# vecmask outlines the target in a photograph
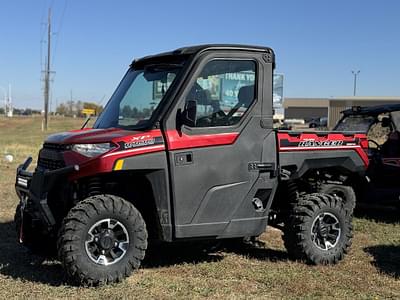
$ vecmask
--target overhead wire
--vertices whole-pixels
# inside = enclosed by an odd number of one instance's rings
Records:
[[[66,12],[67,4],[68,0],[65,0],[60,20],[59,21],[58,27],[55,36],[56,34],[55,44],[53,54],[52,64],[54,64],[55,59],[57,52],[59,38],[62,28],[64,20],[65,12]]]
[[[46,23],[44,19],[45,17],[45,13],[47,5],[47,1],[48,0],[44,1],[44,5],[42,6],[42,10],[40,24],[40,67],[42,71],[44,68],[44,55],[43,46],[45,42],[46,25],[45,27],[45,25]]]
[[[58,43],[60,35],[64,20],[64,18],[67,6],[67,0],[65,0],[61,15],[61,17],[59,20],[56,30],[51,33],[53,35],[54,33],[55,38],[53,49],[53,53],[50,68],[52,71],[55,61],[58,47]],[[53,90],[50,87],[50,103],[52,103],[53,94]],[[52,73],[51,71],[52,77],[51,81],[54,82],[56,74],[53,70]],[[54,2],[54,0],[51,3],[50,8],[52,9]]]

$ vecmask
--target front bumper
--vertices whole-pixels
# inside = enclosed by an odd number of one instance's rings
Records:
[[[38,168],[37,167],[34,173],[26,171],[32,161],[30,156],[26,161],[17,168],[15,188],[20,201],[21,213],[23,214],[28,207],[41,222],[49,228],[52,228],[56,223],[53,215],[48,205],[47,197],[48,193],[54,186],[57,180],[75,171],[79,170],[79,165],[72,165],[54,170],[49,170]]]

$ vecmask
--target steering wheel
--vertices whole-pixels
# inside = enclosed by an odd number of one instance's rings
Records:
[[[380,151],[381,150],[381,146],[375,141],[370,139],[368,139],[368,143],[371,143],[375,145],[377,150]]]

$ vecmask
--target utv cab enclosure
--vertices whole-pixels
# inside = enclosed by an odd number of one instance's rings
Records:
[[[17,169],[16,189],[20,199],[15,218],[19,240],[30,249],[37,250],[45,244],[56,245],[59,257],[70,279],[80,284],[93,285],[120,281],[141,265],[149,241],[212,240],[234,238],[252,239],[264,232],[268,223],[284,230],[284,242],[291,257],[315,264],[337,263],[347,251],[352,238],[351,221],[355,198],[351,186],[363,175],[368,163],[366,134],[327,132],[278,132],[273,129],[272,87],[275,58],[272,48],[237,45],[201,45],[146,57],[133,62],[93,127],[48,136],[39,153],[37,167],[33,173],[27,171],[31,158]]]
[[[367,134],[369,147],[368,152],[370,163],[367,170],[366,175],[367,180],[362,181],[362,183],[356,191],[358,195],[358,201],[370,204],[384,206],[394,206],[400,208],[400,187],[399,183],[400,173],[400,104],[389,104],[369,107],[353,107],[342,112],[343,116],[333,130],[344,131],[358,131]]]

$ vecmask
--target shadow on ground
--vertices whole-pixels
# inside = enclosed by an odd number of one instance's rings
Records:
[[[150,268],[167,267],[187,263],[195,264],[205,262],[217,262],[223,259],[223,255],[221,253],[210,250],[207,245],[200,243],[182,243],[172,244],[165,243],[150,245],[147,251],[145,259],[143,263],[143,268]]]
[[[374,206],[368,206],[359,204],[354,212],[354,216],[360,218],[371,220],[378,222],[387,223],[387,224],[400,223],[400,210],[396,208],[392,207]]]
[[[32,254],[18,243],[15,231],[15,225],[12,221],[4,223],[0,223],[0,274],[16,279],[25,280],[40,283],[48,284],[54,286],[59,286],[65,282],[64,274],[60,263],[53,259],[48,259]]]
[[[234,240],[227,240],[216,243],[209,244],[205,243],[190,243],[186,242],[170,244],[165,244],[153,245],[149,250],[143,265],[144,268],[150,268],[165,267],[185,263],[217,262],[223,259],[225,253],[232,253],[260,260],[266,260],[274,262],[279,261],[284,261],[289,259],[286,251],[276,250],[259,247],[255,247],[245,244],[240,239]]]
[[[287,253],[283,251],[261,248],[255,248],[244,244],[239,241],[229,241],[216,244],[192,243],[162,244],[154,245],[149,248],[143,263],[143,268],[152,268],[165,267],[187,263],[217,262],[223,259],[226,253],[234,253],[255,259],[275,261],[287,260]],[[18,280],[28,281],[45,284],[53,286],[59,286],[67,283],[66,277],[61,265],[55,258],[46,258],[33,254],[18,243],[17,240],[14,223],[10,221],[5,223],[0,223],[0,274]]]
[[[380,245],[363,248],[365,252],[373,256],[374,260],[372,263],[378,270],[397,279],[400,279],[400,244],[396,245]]]
[[[244,244],[239,241],[227,241],[221,245],[221,250],[223,251],[240,255],[253,259],[261,260],[265,260],[273,262],[283,261],[287,261],[290,259],[287,252],[282,250],[272,249],[261,246],[260,247],[256,247],[249,245]]]

